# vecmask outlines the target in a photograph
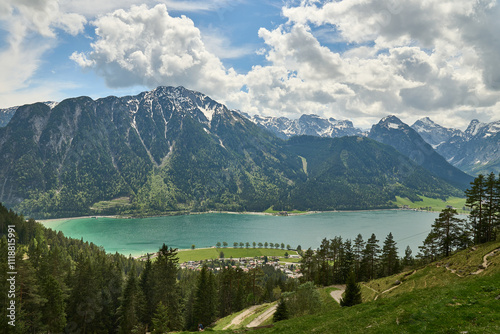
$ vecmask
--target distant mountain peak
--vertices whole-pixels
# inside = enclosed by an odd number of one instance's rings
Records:
[[[377,125],[390,129],[400,129],[405,128],[406,124],[402,122],[399,118],[394,115],[389,115],[381,119]]]
[[[468,137],[472,137],[476,135],[482,128],[488,125],[488,124],[480,122],[480,121],[476,119],[472,119],[470,123],[465,131],[465,133]]]
[[[418,132],[404,123],[395,116],[391,115],[383,118],[378,124],[372,126],[369,135],[370,138],[388,145],[392,146],[401,153],[405,155],[415,162],[434,174],[461,188],[465,188],[471,180],[471,177],[460,171],[448,163],[444,158],[434,151],[432,147],[420,136]]]
[[[419,122],[428,126],[434,126],[432,127],[439,126],[440,126],[428,117],[424,117],[415,122],[415,123]]]
[[[285,117],[275,117],[255,115],[251,116],[244,114],[244,115],[255,123],[266,129],[282,139],[286,139],[294,136],[307,135],[322,137],[339,137],[346,136],[361,135],[362,131],[359,129],[354,127],[352,122],[348,120],[337,120],[334,118],[329,118],[327,119],[315,114],[303,114],[297,119],[289,119]]]

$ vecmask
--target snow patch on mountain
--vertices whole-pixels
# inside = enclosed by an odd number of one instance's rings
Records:
[[[292,136],[307,135],[323,137],[337,137],[357,135],[361,135],[362,131],[359,129],[354,127],[351,121],[347,120],[337,120],[333,118],[326,119],[314,114],[302,115],[297,119],[289,119],[285,117],[274,117],[255,115],[253,116],[243,113],[241,114],[248,118],[256,124],[261,126],[270,131],[279,137],[285,139],[292,137]]]

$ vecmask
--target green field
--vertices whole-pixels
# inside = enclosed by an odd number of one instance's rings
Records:
[[[278,214],[282,211],[278,210],[274,210],[274,208],[272,205],[271,207],[264,211],[264,213],[277,214]],[[307,211],[291,210],[293,211],[285,211],[289,214],[300,214],[307,213]]]
[[[461,209],[465,206],[466,198],[451,197],[444,201],[440,199],[429,198],[424,196],[419,196],[423,201],[419,201],[413,202],[406,198],[402,198],[396,195],[396,200],[395,204],[401,207],[404,205],[408,205],[410,209],[415,209],[431,207],[430,211],[440,211],[445,208],[449,205],[456,209],[460,213],[467,213]]]
[[[220,252],[224,252],[224,259],[235,258],[248,257],[271,256],[275,256],[284,257],[286,252],[290,255],[295,255],[298,253],[295,251],[283,250],[279,249],[261,248],[231,248],[209,248],[190,250],[180,250],[178,253],[179,259],[179,263],[190,261],[197,261],[211,259],[216,259],[220,257]]]
[[[120,197],[122,198],[117,198],[112,200],[106,201],[101,201],[93,204],[92,208],[90,209],[98,212],[113,209],[122,208],[130,206],[130,201],[129,197]]]

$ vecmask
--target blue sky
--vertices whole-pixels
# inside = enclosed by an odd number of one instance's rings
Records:
[[[486,123],[500,119],[500,68],[496,65],[500,55],[500,13],[497,0],[442,0],[438,1],[356,0],[329,1],[313,0],[292,1],[280,0],[214,0],[210,1],[144,0],[77,1],[73,0],[3,0],[0,6],[0,108],[48,100],[60,101],[65,98],[84,95],[94,98],[135,94],[161,85],[174,86],[181,85],[204,93],[232,108],[255,114],[294,118],[303,113],[352,120],[356,126],[367,127],[391,113],[409,123],[427,115],[444,126],[464,128],[474,117]]]

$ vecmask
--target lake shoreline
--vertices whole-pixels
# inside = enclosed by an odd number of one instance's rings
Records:
[[[435,212],[439,213],[441,211],[433,211],[413,209],[389,208],[383,209],[338,210],[311,211],[296,213],[291,212],[286,214],[263,212],[251,212],[215,211],[193,212],[158,215],[144,216],[122,215],[93,215],[73,217],[50,218],[46,219],[34,219],[38,222],[44,223],[82,219],[102,218],[123,219],[139,219],[144,218],[167,217],[189,215],[218,214],[247,215],[276,216],[286,217],[289,216],[296,216],[326,213],[356,212],[367,212],[390,211],[397,211],[401,210],[406,211],[431,212]]]

